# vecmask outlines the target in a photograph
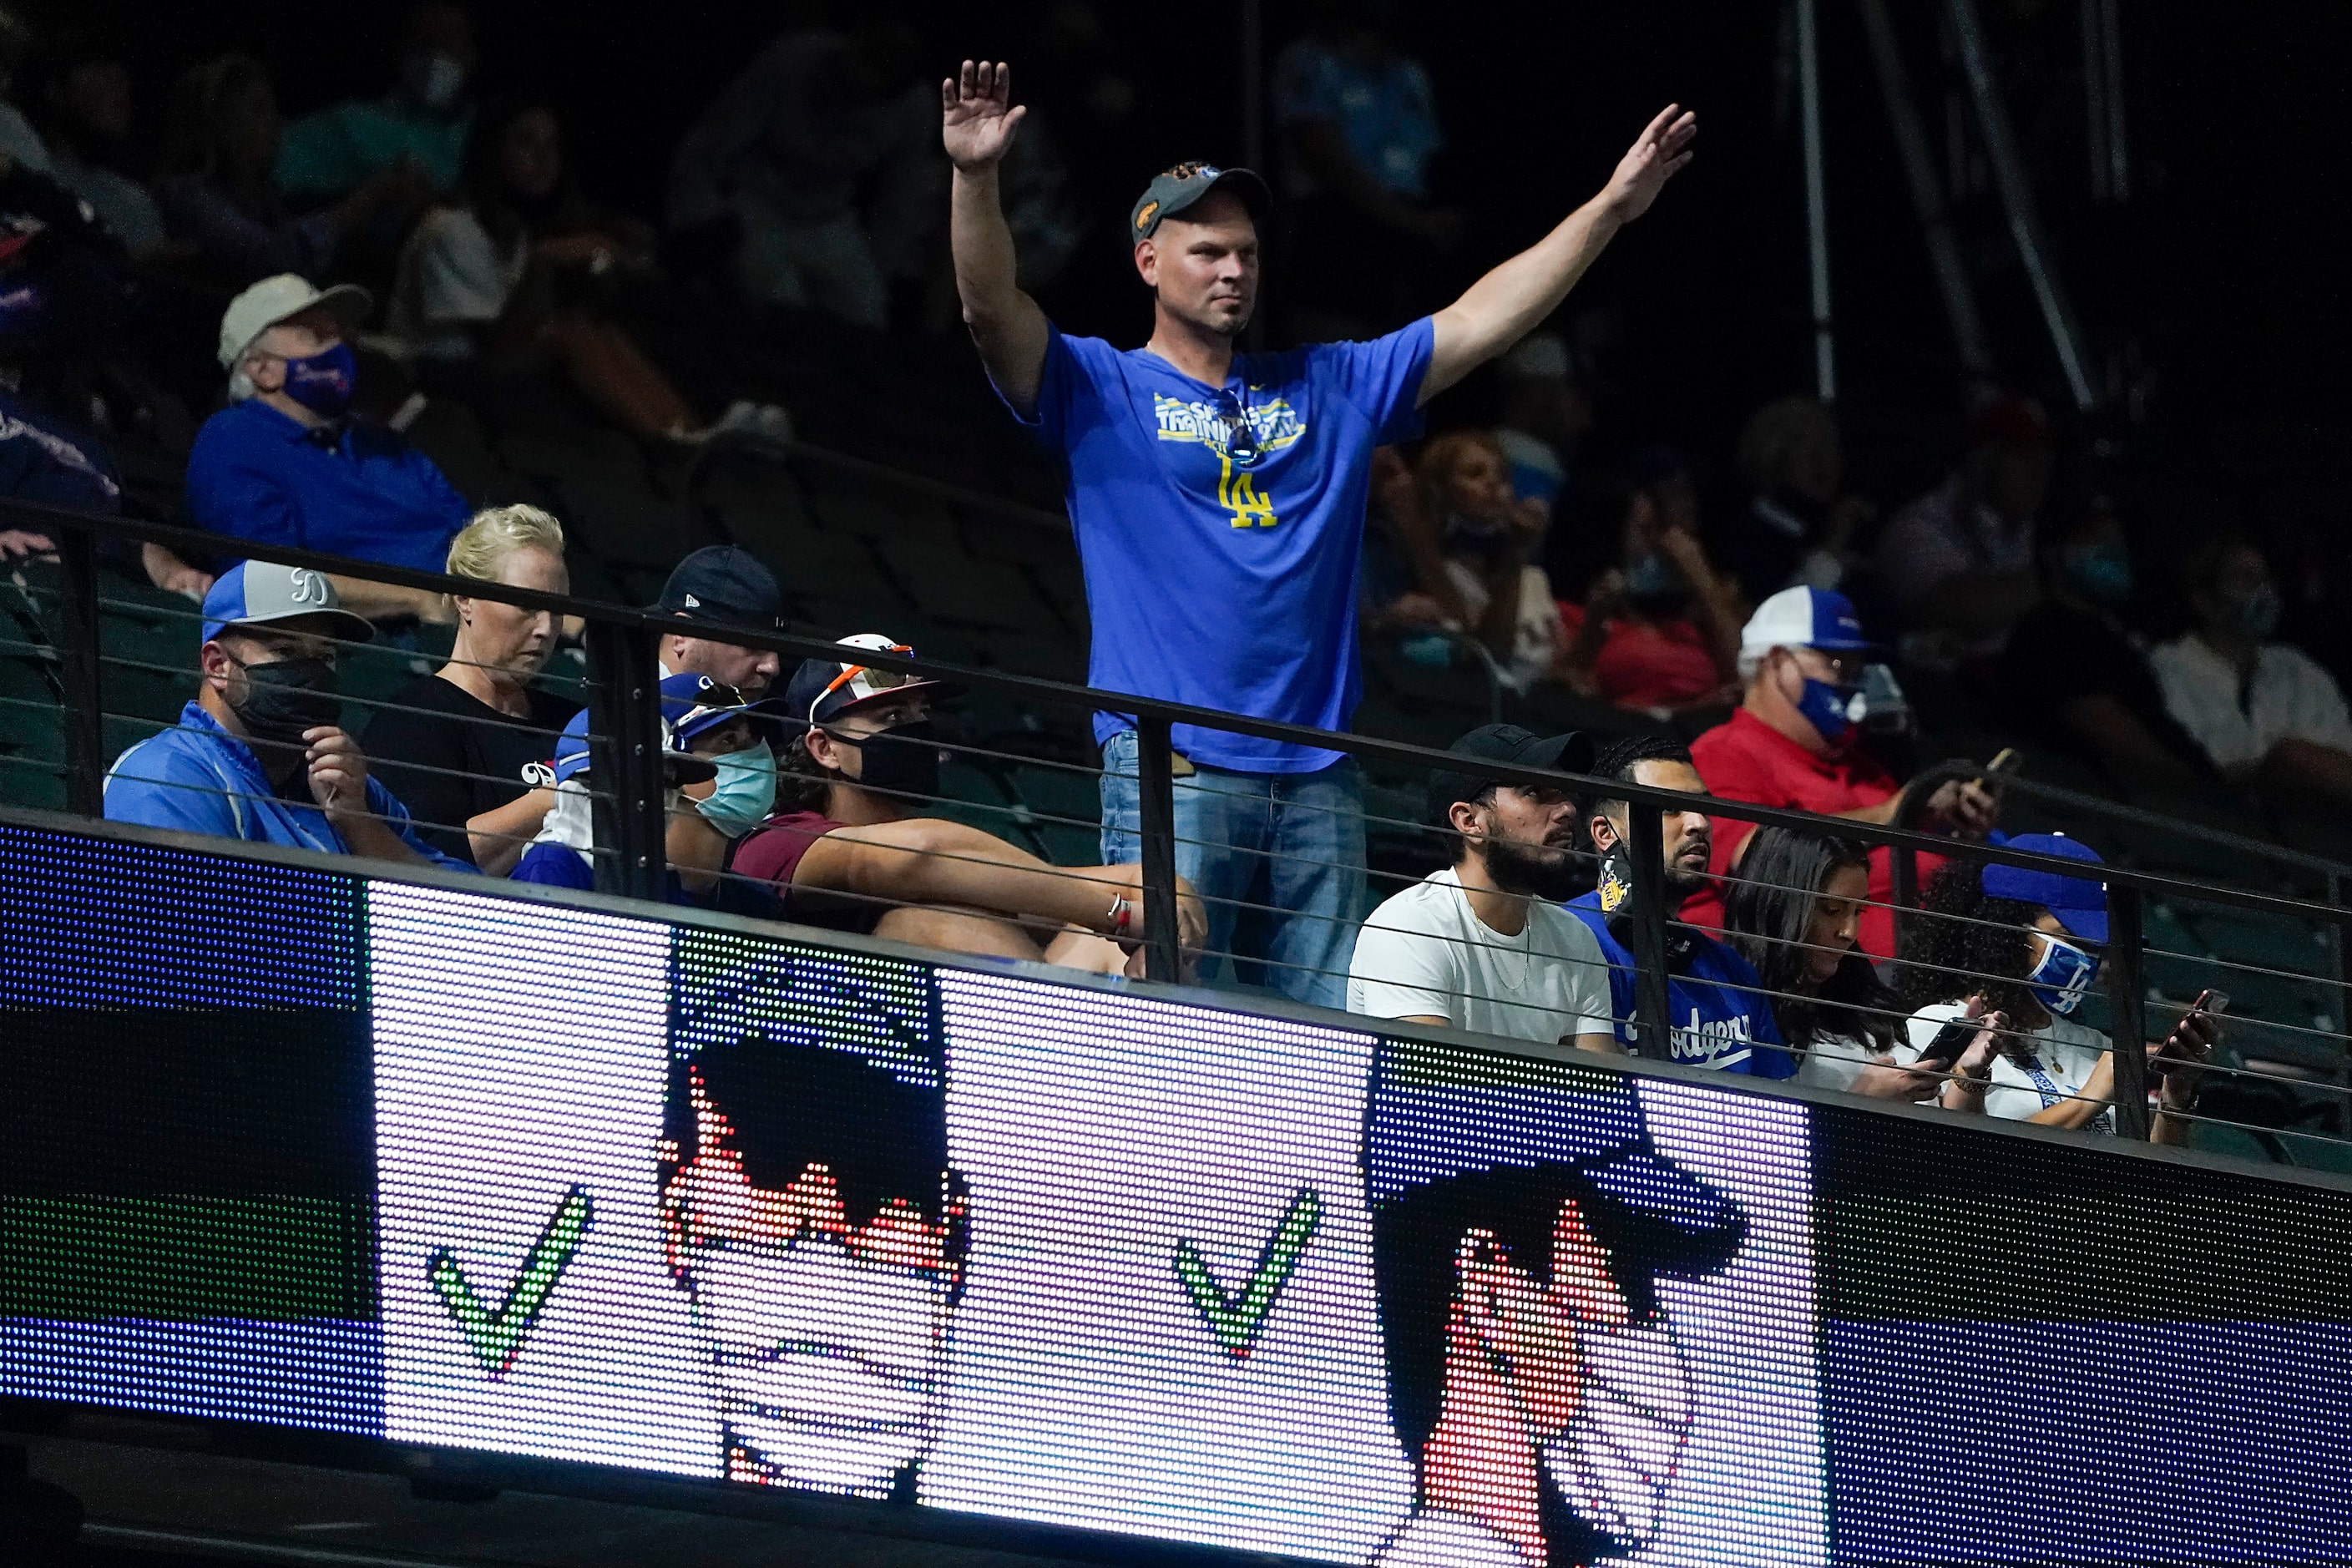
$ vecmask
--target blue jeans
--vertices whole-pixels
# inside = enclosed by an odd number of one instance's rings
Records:
[[[1176,869],[1198,890],[1205,904],[1209,936],[1200,972],[1203,981],[1250,976],[1233,968],[1231,955],[1251,960],[1266,985],[1297,1001],[1339,1010],[1346,1006],[1347,975],[1366,895],[1365,836],[1360,769],[1350,758],[1312,773],[1254,773],[1204,767],[1173,783]],[[1104,744],[1101,785],[1102,856],[1107,865],[1139,861],[1139,736],[1129,729]],[[1235,955],[1236,928],[1252,934],[1251,952]]]

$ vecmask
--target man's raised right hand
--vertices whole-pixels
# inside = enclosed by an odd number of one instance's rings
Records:
[[[1026,108],[1010,105],[1010,64],[964,60],[958,78],[942,81],[943,143],[948,156],[959,171],[971,172],[994,166],[1009,150]]]

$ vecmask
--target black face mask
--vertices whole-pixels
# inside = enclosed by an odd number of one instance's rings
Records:
[[[1627,845],[1621,839],[1603,854],[1597,889],[1605,923],[1612,936],[1630,950],[1638,952],[1635,942],[1637,921],[1632,865]],[[1686,973],[1696,950],[1696,936],[1693,929],[1675,919],[1670,907],[1666,929],[1665,951],[1669,973]]]
[[[861,753],[862,772],[854,782],[859,786],[899,799],[905,805],[921,807],[939,795],[940,773],[939,744],[933,721],[925,719],[861,737],[835,736],[835,740],[856,746]]]
[[[299,744],[306,730],[339,725],[341,717],[338,672],[333,663],[326,659],[304,658],[238,665],[246,674],[246,690],[241,700],[233,701],[231,707],[254,740],[282,744]]]

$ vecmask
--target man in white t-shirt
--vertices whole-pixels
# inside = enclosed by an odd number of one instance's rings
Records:
[[[2261,550],[2242,536],[2222,533],[2205,542],[2189,557],[2183,574],[2197,629],[2154,650],[2150,657],[2168,713],[2198,742],[2226,778],[2352,803],[2352,714],[2336,678],[2298,648],[2272,641],[2283,604]]]
[[[1455,864],[1387,899],[1363,925],[1349,972],[1348,1005],[1352,1013],[1617,1053],[1614,1038],[1606,963],[1591,932],[1557,902],[1570,894],[1578,809],[1566,789],[1501,784],[1475,771],[1481,761],[1581,773],[1591,768],[1594,748],[1580,733],[1541,739],[1516,726],[1496,724],[1472,731],[1449,749],[1465,759],[1465,771],[1438,773],[1429,785],[1431,817],[1455,837]]]

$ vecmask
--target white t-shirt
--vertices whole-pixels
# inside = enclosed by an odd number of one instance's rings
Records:
[[[2217,765],[2226,769],[2259,763],[2280,740],[2292,737],[2352,752],[2352,718],[2339,685],[2326,670],[2299,650],[2282,643],[2262,646],[2252,679],[2242,685],[2236,667],[2194,634],[2156,647],[2149,656],[2169,714],[2198,741]]]
[[[2106,1036],[2065,1018],[2054,1017],[2042,1028],[2026,1035],[2022,1043],[2032,1046],[2032,1068],[2021,1065],[2006,1051],[1996,1052],[1991,1060],[1991,1087],[1986,1093],[1985,1114],[1997,1119],[2025,1120],[2081,1092],[2109,1049]],[[1905,1064],[1916,1061],[1948,1021],[1961,1015],[1965,1005],[1958,1001],[1930,1005],[1915,1012],[1906,1026],[1909,1043],[1894,1053]],[[2116,1129],[2112,1106],[2086,1124],[2085,1131],[2113,1133]]]
[[[462,329],[492,324],[503,314],[508,300],[521,279],[529,258],[529,242],[520,239],[503,255],[473,213],[464,208],[440,208],[422,218],[400,253],[387,316],[386,331],[423,358],[467,358],[474,348]]]
[[[1470,1032],[1552,1043],[1581,1034],[1612,1034],[1608,973],[1599,944],[1582,921],[1545,900],[1528,900],[1527,924],[1516,937],[1496,931],[1478,921],[1454,869],[1446,868],[1394,895],[1379,907],[1360,930],[1349,970],[1349,1011],[1378,1017],[1437,1016]]]

